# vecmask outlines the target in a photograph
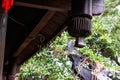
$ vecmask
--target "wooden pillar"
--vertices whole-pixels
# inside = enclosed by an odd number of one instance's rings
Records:
[[[2,0],[0,0],[0,80],[2,80],[3,72],[4,56],[5,48],[5,40],[6,34],[7,20],[7,13],[4,12],[1,6]]]
[[[18,72],[19,74],[20,66],[15,64],[12,69],[11,73],[9,75],[9,79],[7,80],[15,80],[15,77]],[[18,77],[17,80],[19,80]]]

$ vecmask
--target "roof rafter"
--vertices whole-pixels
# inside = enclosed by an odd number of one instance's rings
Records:
[[[40,31],[45,25],[46,27],[46,25],[51,18],[52,18],[56,11],[48,11],[43,17],[33,30],[25,40],[20,46],[14,54],[13,56],[16,57],[18,57],[22,52],[30,43],[33,39]]]
[[[18,6],[28,7],[32,8],[45,9],[56,11],[64,11],[62,12],[67,11],[71,9],[71,0],[39,0],[38,2],[35,0],[37,2],[34,2],[30,1],[32,2],[27,2],[15,1],[15,5]]]

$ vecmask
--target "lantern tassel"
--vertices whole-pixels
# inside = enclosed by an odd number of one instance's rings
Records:
[[[14,0],[2,0],[2,7],[5,11],[7,13],[13,5],[14,4]]]

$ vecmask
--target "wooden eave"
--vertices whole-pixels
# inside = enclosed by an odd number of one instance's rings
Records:
[[[13,64],[20,65],[30,58],[33,55],[39,50],[43,48],[46,45],[62,31],[66,28],[65,24],[68,17],[68,12],[70,9],[71,4],[71,0],[15,0],[15,4],[9,12],[8,15],[8,24],[7,29],[8,27],[6,40],[5,57],[4,64],[5,66],[9,66],[9,71],[11,67],[12,69]],[[39,35],[42,35],[44,38],[43,42],[40,42],[40,38]],[[38,47],[39,46],[41,47]]]

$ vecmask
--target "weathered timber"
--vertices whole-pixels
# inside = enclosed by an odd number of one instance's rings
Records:
[[[40,1],[34,0],[36,1],[28,1],[30,2],[25,1],[21,2],[19,1],[15,1],[15,5],[18,6],[28,7],[42,9],[46,9],[56,11],[63,11],[61,12],[67,11],[71,9],[71,0],[38,0]]]
[[[18,0],[16,1],[15,2],[16,7],[17,6],[28,7],[32,8],[45,9],[56,11],[65,12],[66,11],[70,11],[71,9],[71,5],[72,1],[70,0],[36,0],[32,1],[34,0],[29,0],[29,2],[26,0]],[[103,13],[104,9],[104,0],[93,0],[92,10],[92,14],[95,15]]]
[[[34,41],[33,39],[29,44],[28,46],[27,44],[27,48],[26,46],[23,51],[22,50],[21,54],[19,54],[16,58],[16,64],[20,64],[19,65],[26,61],[27,60],[32,56],[35,55],[33,54],[37,52],[37,51],[42,49],[46,47],[44,46],[47,46],[52,39],[57,35],[58,35],[59,32],[63,31],[65,27],[64,22],[66,21],[67,17],[67,13],[56,12],[53,17],[49,20],[45,27],[42,29],[38,35],[34,37]],[[45,38],[44,41],[42,40],[43,41],[42,44],[40,39],[39,41],[39,36],[41,33],[44,37]]]
[[[27,48],[27,44],[28,46],[29,44],[33,39],[40,31],[47,23],[52,17],[55,13],[55,11],[48,11],[42,19],[41,21],[40,19],[40,21],[37,25],[29,35],[21,45],[17,50],[14,55],[14,57],[16,57],[23,51],[26,46]]]

